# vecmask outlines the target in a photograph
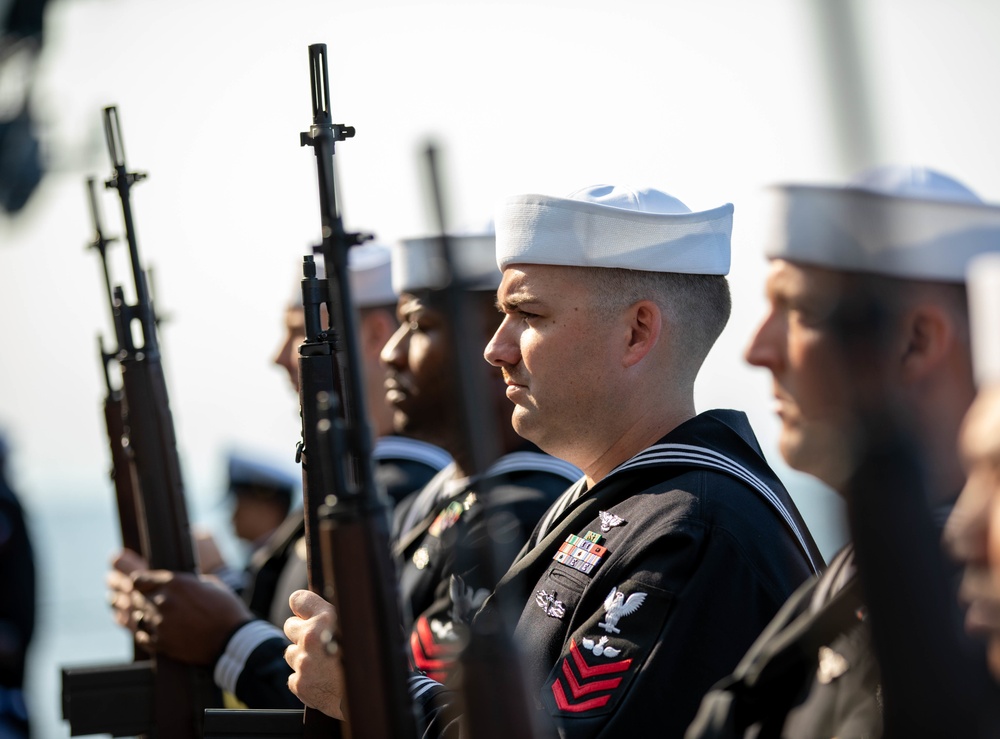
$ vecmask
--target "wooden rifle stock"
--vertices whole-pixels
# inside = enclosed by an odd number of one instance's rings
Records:
[[[118,361],[122,372],[124,440],[136,472],[138,495],[135,499],[141,551],[152,568],[196,573],[196,561],[189,527],[173,424],[156,333],[155,318],[139,255],[130,202],[130,187],[146,175],[127,171],[117,109],[105,108],[105,132],[115,174],[104,184],[119,193],[136,293],[136,304],[127,304],[121,286],[112,289],[112,302],[119,347]],[[63,707],[73,735],[114,731],[119,722],[115,716],[95,712],[93,696],[112,691],[112,703],[116,697],[134,725],[141,727],[142,734],[158,739],[182,739],[201,737],[202,711],[219,698],[207,670],[191,667],[159,655],[149,662],[151,696],[148,701],[136,700],[132,675],[141,663],[84,670],[63,670]],[[142,343],[137,346],[131,327],[136,321],[140,324]]]

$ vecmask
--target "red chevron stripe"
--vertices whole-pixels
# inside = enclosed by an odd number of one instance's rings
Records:
[[[561,710],[571,712],[582,712],[593,709],[602,707],[607,704],[610,699],[610,694],[591,699],[575,704],[571,704],[567,699],[560,681],[557,678],[552,685],[552,692],[556,702],[557,707]]]
[[[579,672],[582,678],[588,678],[611,673],[622,672],[628,669],[631,663],[631,658],[615,662],[609,662],[591,666],[587,664],[579,650],[574,639],[570,645],[570,651]]]
[[[619,677],[589,682],[583,685],[578,682],[572,671],[567,660],[564,659],[562,669],[573,696],[576,699],[589,694],[603,690],[612,690],[620,685],[623,680]]]
[[[411,632],[410,643],[413,661],[417,669],[425,672],[437,670],[448,670],[452,665],[454,660],[439,660],[433,659],[427,655],[421,642],[416,632]]]
[[[415,628],[424,647],[424,651],[428,658],[446,658],[454,657],[457,650],[453,645],[445,643],[438,643],[435,638],[432,630],[426,617],[422,616],[417,620]]]

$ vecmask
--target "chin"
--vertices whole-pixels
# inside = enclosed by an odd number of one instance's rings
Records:
[[[798,434],[791,436],[784,433],[779,442],[779,450],[783,459],[792,469],[811,475],[835,491],[840,491],[853,467],[835,438],[815,439],[809,440]]]
[[[408,414],[396,408],[393,415],[393,429],[396,434],[410,434],[413,430],[413,424]]]
[[[779,440],[779,451],[786,464],[793,469],[805,473],[818,476],[818,462],[822,455],[817,455],[816,452],[798,430],[792,431],[784,429]]]
[[[1000,683],[1000,635],[990,638],[988,645],[988,658],[990,670],[993,674],[995,679]]]
[[[529,413],[526,409],[521,406],[515,406],[514,410],[511,417],[511,423],[514,430],[519,436],[537,444],[537,424],[532,423]]]

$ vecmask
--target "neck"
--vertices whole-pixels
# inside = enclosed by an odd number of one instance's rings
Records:
[[[584,472],[590,488],[609,474],[618,466],[658,441],[674,429],[696,415],[692,398],[689,402],[671,407],[664,411],[644,413],[618,435],[604,450],[585,465],[578,464]]]
[[[965,482],[965,474],[958,451],[958,439],[964,418],[975,396],[975,390],[970,371],[956,371],[947,382],[939,382],[936,386],[920,388],[919,392],[924,402],[915,402],[915,421],[928,487],[929,502],[933,505],[954,502]]]

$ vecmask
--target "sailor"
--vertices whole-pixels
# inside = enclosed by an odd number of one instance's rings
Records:
[[[476,558],[483,544],[489,544],[495,573],[504,573],[541,517],[560,494],[583,474],[576,466],[550,456],[514,433],[510,423],[511,410],[500,371],[489,372],[484,397],[478,398],[478,427],[471,438],[464,428],[462,395],[459,391],[458,351],[479,352],[499,323],[494,298],[501,276],[495,261],[495,240],[493,232],[450,237],[456,284],[462,286],[471,336],[457,338],[442,288],[446,283],[438,238],[407,239],[394,246],[392,268],[394,286],[399,296],[397,312],[400,326],[381,351],[386,368],[388,397],[395,412],[395,427],[441,446],[455,459],[421,490],[398,505],[394,525],[394,552],[399,561],[400,593],[415,666],[444,681],[452,669],[459,635],[456,630],[496,585],[496,580]],[[485,470],[474,470],[474,447],[485,435],[496,441],[497,455]],[[503,537],[490,536],[487,531],[501,526]]]
[[[167,654],[183,662],[211,667],[217,686],[250,708],[294,708],[302,706],[285,685],[288,669],[279,656],[287,642],[278,625],[289,615],[288,595],[307,584],[303,510],[295,509],[251,559],[249,583],[241,599],[214,580],[149,569],[137,554],[126,550],[117,555],[107,580],[113,595],[116,621],[136,633],[138,641],[151,651]],[[377,437],[373,454],[377,478],[399,498],[419,488],[450,462],[449,454],[433,444],[392,433],[392,411],[384,402],[384,368],[379,365],[379,351],[397,326],[393,311],[390,248],[384,244],[368,244],[351,249],[348,273],[355,301],[361,312],[361,344],[367,381],[375,384],[372,424]],[[304,336],[301,299],[286,310],[286,338],[274,361],[288,372],[290,383],[298,390],[297,348]]]
[[[286,470],[256,454],[234,449],[226,454],[227,477],[226,500],[231,506],[232,531],[248,548],[248,558],[265,545],[289,514],[300,481]],[[238,593],[242,593],[250,581],[250,574],[245,567],[236,567],[227,563],[218,549],[213,536],[207,530],[196,530],[191,533],[196,543],[200,572],[216,576]]]
[[[451,461],[449,454],[435,443],[419,438],[396,424],[393,407],[386,400],[385,384],[387,371],[380,358],[381,349],[399,326],[395,313],[397,293],[393,285],[391,246],[378,242],[368,242],[350,249],[348,268],[352,299],[358,311],[361,360],[369,425],[375,437],[372,453],[376,481],[394,505],[426,484]],[[251,562],[252,586],[244,596],[252,611],[279,627],[290,614],[287,597],[296,590],[307,587],[307,562],[302,511],[295,511],[266,545],[256,552]],[[299,392],[298,348],[306,336],[301,287],[297,284],[285,314],[285,337],[273,361],[285,370],[294,391]],[[318,277],[324,277],[323,260],[317,260]]]
[[[1000,208],[983,204],[968,188],[950,177],[923,168],[893,167],[869,170],[844,187],[790,185],[777,188],[773,230],[765,246],[771,261],[766,290],[770,307],[746,350],[746,360],[771,372],[781,425],[780,450],[787,463],[822,480],[847,499],[854,541],[836,555],[827,571],[798,590],[733,672],[707,696],[687,737],[837,736],[940,735],[933,708],[945,694],[927,695],[919,685],[925,670],[933,672],[959,650],[940,650],[942,643],[955,643],[946,613],[937,634],[915,631],[911,614],[926,606],[955,602],[947,574],[919,541],[923,537],[936,551],[940,528],[965,479],[956,448],[960,423],[974,396],[964,280],[967,261],[976,253],[1000,249]],[[967,736],[961,727],[966,715],[954,715],[947,734]],[[941,689],[961,693],[965,687],[954,684]]]
[[[728,282],[733,205],[694,213],[676,198],[658,190],[598,185],[563,198],[528,194],[507,199],[497,213],[497,257],[503,276],[496,298],[504,319],[484,351],[487,360],[503,372],[515,430],[547,452],[580,466],[585,474],[546,512],[525,548],[477,614],[473,627],[497,617],[499,605],[513,604],[518,616],[513,638],[525,666],[526,683],[537,721],[564,736],[682,735],[707,687],[731,668],[792,591],[823,562],[789,495],[767,464],[744,414],[734,411],[695,412],[692,386],[704,359],[728,320],[730,309]],[[335,615],[316,595],[300,592],[291,596],[297,616],[284,626],[293,643],[285,657],[296,671],[288,685],[307,704],[340,718],[343,683],[336,657],[315,646],[317,631],[329,627]],[[431,734],[445,733],[455,695],[426,676],[413,676],[410,691],[428,718]]]
[[[391,246],[378,242],[367,242],[350,250],[348,268],[352,300],[358,311],[362,371],[364,375],[365,401],[370,426],[375,437],[373,456],[377,480],[394,504],[421,487],[451,460],[440,447],[418,439],[395,426],[393,408],[387,401],[384,387],[386,370],[380,359],[381,349],[399,326],[395,314],[397,294],[393,285]],[[285,312],[285,337],[272,361],[285,370],[295,393],[299,393],[298,348],[305,338],[305,327],[300,286],[296,283],[295,290]],[[317,277],[324,277],[325,272],[323,259],[317,259]],[[322,312],[326,321],[325,305]]]

